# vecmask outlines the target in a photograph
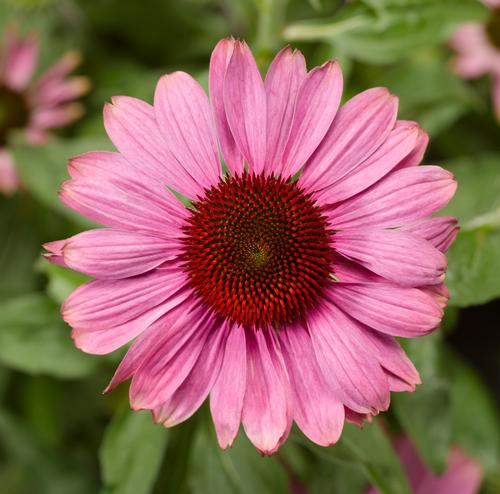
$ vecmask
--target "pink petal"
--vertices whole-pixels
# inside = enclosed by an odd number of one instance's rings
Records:
[[[12,89],[19,91],[24,89],[28,84],[34,72],[38,59],[38,42],[35,36],[29,36],[24,38],[20,37],[15,28],[10,27],[6,30],[2,57],[1,72],[0,76],[5,84]]]
[[[333,386],[337,395],[346,406],[357,412],[375,414],[388,408],[390,396],[387,378],[375,356],[370,350],[369,342],[358,324],[348,317],[333,304],[329,303],[319,308],[308,318],[307,323],[317,361],[329,385]]]
[[[439,324],[443,315],[443,311],[430,295],[416,288],[408,288],[379,283],[367,283],[363,284],[351,283],[335,283],[329,290],[328,294],[335,303],[351,316],[370,327],[393,336],[412,337],[420,336],[434,330]]]
[[[35,108],[30,118],[29,125],[39,129],[50,129],[63,127],[73,122],[82,116],[84,112],[84,107],[79,103],[69,103],[53,107],[45,107]]]
[[[133,182],[104,182],[96,176],[91,179],[86,177],[81,179],[74,179],[63,183],[60,192],[60,199],[65,205],[88,218],[107,226],[119,229],[143,231],[147,231],[160,235],[179,235],[179,229],[174,222],[178,213],[168,197],[170,193],[166,190],[162,200],[144,186]]]
[[[419,165],[422,161],[426,151],[428,144],[429,140],[429,136],[422,128],[418,127],[418,135],[416,144],[413,150],[405,157],[400,162],[395,169],[398,169],[415,166]],[[401,122],[401,125],[405,127],[410,124],[419,125],[415,122]]]
[[[154,107],[157,122],[170,150],[177,160],[205,189],[218,183],[221,172],[214,124],[208,98],[201,86],[187,73],[178,71],[164,76],[159,81],[156,88],[154,100]]]
[[[369,187],[383,177],[394,168],[407,156],[413,151],[417,143],[419,132],[419,127],[415,124],[409,124],[405,126],[399,126],[392,130],[385,142],[370,156],[364,161],[354,168],[346,172],[344,176],[338,178],[337,181],[330,186],[315,194],[316,199],[324,203],[333,203],[341,201],[353,196]]]
[[[185,274],[178,265],[171,263],[168,267],[156,270],[136,277],[118,280],[96,280],[85,283],[74,291],[65,301],[62,308],[62,314],[65,321],[72,327],[91,331],[104,330],[128,322],[161,305],[182,289],[186,283]]]
[[[190,290],[184,289],[176,292],[161,304],[137,317],[123,323],[113,326],[111,325],[104,329],[96,330],[88,326],[74,327],[71,334],[76,347],[87,353],[100,355],[112,352],[124,345],[128,343],[137,336],[141,334],[152,324],[165,314],[174,308],[185,303],[189,296],[192,294]]]
[[[420,220],[403,226],[400,230],[409,232],[425,239],[442,252],[446,252],[454,241],[459,230],[458,222],[454,217],[446,216]]]
[[[425,481],[420,484],[418,489],[417,494],[477,494],[481,486],[483,475],[483,471],[481,465],[476,461],[466,455],[463,451],[458,448],[453,448],[448,455],[447,470],[444,475],[437,479],[433,478],[430,473],[426,476]]]
[[[73,269],[98,278],[116,279],[129,277],[144,273],[155,268],[164,262],[172,259],[178,255],[181,246],[177,239],[168,240],[164,238],[148,235],[142,233],[122,231],[111,229],[98,229],[84,232],[67,239],[61,250],[66,265]]]
[[[75,76],[67,79],[59,80],[57,79],[47,84],[40,89],[33,90],[29,92],[29,98],[35,105],[48,107],[52,107],[76,99],[89,91],[90,87],[90,82],[88,78],[79,76],[80,77]]]
[[[333,121],[339,105],[343,86],[341,70],[336,62],[327,62],[323,66],[315,68],[307,75],[298,92],[290,135],[284,152],[282,172],[283,176],[293,176],[304,164],[321,142]]]
[[[192,175],[189,168],[184,168],[184,163],[180,163],[171,152],[158,126],[152,106],[138,99],[123,96],[113,98],[113,104],[107,104],[104,108],[104,125],[109,136],[114,145],[132,166],[166,187],[169,186],[190,198],[203,193],[203,188],[196,175]]]
[[[16,169],[13,157],[10,152],[4,149],[0,149],[0,192],[6,195],[10,195],[14,193],[18,188],[20,184],[20,180]]]
[[[394,378],[405,385],[404,391],[414,391],[416,386],[422,382],[418,372],[404,351],[394,338],[372,330],[368,328],[364,328],[364,332],[372,344],[373,350],[379,362],[382,366],[389,374],[389,384]]]
[[[285,47],[277,55],[270,66],[265,79],[265,85],[267,104],[267,141],[266,170],[279,170],[286,145],[290,134],[296,101],[298,92],[307,72],[305,59],[300,51]]]
[[[234,45],[236,42],[233,38],[220,40],[212,52],[210,61],[209,78],[209,92],[223,158],[231,173],[241,175],[244,169],[243,158],[235,141],[228,123],[224,106],[224,82],[228,65],[233,53]]]
[[[457,185],[451,173],[438,166],[419,166],[402,169],[391,173],[362,193],[348,199],[337,206],[327,211],[334,229],[369,227],[396,227],[429,215],[446,205],[455,193]]]
[[[264,454],[270,455],[275,452],[288,433],[291,420],[290,385],[274,332],[261,330],[253,331],[247,331],[247,380],[242,415],[242,420],[245,431],[251,442]]]
[[[326,382],[318,365],[312,344],[311,339],[304,328],[297,324],[283,330],[279,333],[283,354],[291,384],[294,407],[294,419],[299,427],[308,438],[319,445],[328,446],[337,442],[342,431],[344,420],[344,407],[332,388]]]
[[[266,121],[267,115],[265,87],[252,54],[246,43],[235,41],[233,53],[227,69],[224,85],[224,104],[228,122],[237,145],[248,163],[249,171],[257,174],[263,172],[266,159]]]
[[[335,182],[373,153],[385,140],[394,126],[396,119],[398,101],[384,88],[374,88],[358,94],[341,107],[325,137],[305,166],[299,181],[300,185],[309,189],[321,189]]]
[[[166,427],[172,427],[182,422],[195,413],[207,397],[217,378],[221,367],[224,351],[224,345],[229,333],[228,323],[223,323],[220,327],[216,326],[212,328],[199,357],[196,363],[188,376],[168,400],[153,410],[153,414],[155,421],[160,422]]]
[[[396,230],[355,229],[338,232],[334,235],[334,249],[349,259],[355,260],[367,268],[386,279],[391,280],[403,286],[418,286],[442,283],[447,265],[446,257],[428,242],[413,234]]]
[[[231,447],[239,429],[246,386],[246,351],[245,330],[240,326],[233,326],[230,330],[226,343],[222,366],[210,394],[210,408],[216,431],[219,444],[221,448]]]
[[[168,347],[175,353],[182,345],[186,340],[187,335],[184,329],[186,325],[191,325],[194,310],[197,315],[197,301],[191,296],[167,312],[150,325],[133,343],[130,347],[116,370],[112,379],[104,391],[107,392],[113,390],[117,385],[131,377],[147,359],[168,342]]]
[[[209,335],[219,324],[205,308],[200,306],[191,312],[190,317],[175,323],[180,330],[182,326],[182,331],[177,330],[175,338],[166,339],[162,338],[156,343],[156,348],[142,363],[134,374],[130,390],[130,401],[133,409],[155,409],[172,398],[174,393],[189,375],[199,358]]]

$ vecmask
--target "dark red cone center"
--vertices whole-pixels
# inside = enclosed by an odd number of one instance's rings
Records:
[[[5,145],[9,131],[16,128],[22,128],[28,123],[29,111],[25,100],[22,95],[4,86],[0,86],[0,145]]]
[[[289,183],[280,178],[245,175],[241,177],[229,177],[207,191],[204,197],[195,202],[186,231],[184,254],[185,266],[190,275],[193,288],[203,301],[217,313],[238,323],[259,328],[274,327],[291,322],[306,312],[316,301],[331,272],[332,252],[326,218],[314,200],[294,183]]]

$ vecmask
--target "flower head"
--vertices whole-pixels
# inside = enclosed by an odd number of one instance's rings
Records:
[[[483,475],[481,465],[467,455],[459,447],[454,447],[449,450],[448,454],[446,471],[440,477],[433,474],[420,458],[415,448],[407,436],[397,438],[394,445],[407,476],[413,493],[418,494],[475,494],[479,492]],[[365,494],[378,494],[377,489],[371,488]]]
[[[61,310],[78,347],[89,353],[109,353],[135,338],[107,389],[131,377],[130,399],[133,409],[150,409],[156,420],[170,427],[191,416],[208,396],[220,446],[231,446],[241,422],[249,438],[262,453],[273,454],[288,435],[293,419],[310,439],[324,446],[338,441],[345,419],[359,424],[388,407],[391,391],[412,391],[420,380],[417,372],[393,336],[413,337],[425,334],[438,327],[448,297],[443,282],[446,260],[443,253],[454,239],[458,225],[452,217],[428,217],[449,201],[457,187],[450,173],[437,166],[419,166],[428,138],[415,122],[396,121],[397,99],[384,88],[369,89],[348,101],[339,109],[343,79],[337,62],[329,62],[308,72],[302,54],[285,47],[275,58],[263,82],[247,44],[227,38],[219,42],[212,55],[209,75],[210,101],[197,81],[182,71],[163,76],[157,85],[153,106],[131,97],[116,97],[104,110],[105,127],[118,152],[90,152],[69,160],[70,180],[62,184],[61,199],[67,206],[106,226],[45,245],[47,259],[95,277],[70,295]],[[192,201],[187,208],[172,191],[188,197]],[[224,173],[219,156],[219,144],[228,173]]]
[[[79,57],[74,53],[68,53],[36,80],[32,81],[38,58],[38,42],[34,36],[21,37],[12,25],[6,29],[0,53],[0,192],[8,194],[14,192],[20,183],[15,169],[14,160],[8,149],[10,134],[15,130],[22,130],[29,143],[38,145],[47,141],[49,130],[67,125],[80,116],[82,111],[81,106],[72,101],[88,90],[88,80],[82,77],[65,77],[78,65]]]
[[[452,38],[450,43],[457,53],[454,63],[455,70],[462,78],[476,78],[488,73],[492,79],[492,98],[496,115],[500,120],[500,0],[481,0],[491,11],[490,17],[486,23],[470,22],[461,26]]]

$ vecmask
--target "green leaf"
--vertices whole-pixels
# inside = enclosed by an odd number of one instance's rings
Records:
[[[129,409],[127,404],[114,418],[106,430],[99,453],[104,487],[101,494],[146,494],[150,493],[155,481],[161,462],[163,453],[167,443],[167,430],[160,425],[154,423],[149,412],[136,412]]]
[[[197,494],[213,493],[222,494],[285,494],[289,492],[287,477],[276,456],[268,457],[261,456],[248,440],[244,434],[240,433],[231,449],[221,450],[214,435],[209,428],[211,425],[206,424],[199,428],[193,451],[190,470],[190,492]]]
[[[395,393],[392,398],[392,409],[406,432],[411,438],[421,457],[432,470],[438,474],[445,470],[447,454],[450,441],[450,404],[449,381],[446,371],[440,334],[436,332],[426,337],[404,341],[404,346],[410,358],[420,373],[423,384],[419,385],[414,393]]]
[[[407,494],[411,493],[406,477],[400,462],[388,438],[375,418],[373,424],[367,424],[361,429],[351,424],[346,424],[340,440],[337,444],[327,448],[319,447],[298,433],[293,433],[292,438],[301,442],[319,458],[335,462],[347,463],[359,467],[364,474],[367,480],[383,494]]]
[[[446,281],[450,290],[450,304],[461,307],[485,303],[494,298],[500,296],[500,284],[498,280],[500,275],[500,214],[500,155],[487,154],[482,156],[466,157],[447,163],[447,167],[454,173],[459,184],[457,194],[448,207],[443,210],[441,214],[449,214],[458,217],[462,229],[448,253],[449,264]]]
[[[85,376],[93,372],[97,366],[97,359],[81,352],[75,348],[71,339],[69,329],[64,323],[61,318],[58,306],[43,294],[32,294],[14,298],[0,303],[0,361],[6,366],[33,374],[46,374],[61,378],[75,378]]]
[[[451,367],[453,372],[453,379],[451,388],[452,400],[452,435],[453,441],[461,446],[470,454],[479,460],[484,467],[491,472],[500,472],[500,417],[495,402],[489,391],[472,367],[467,364],[455,354],[448,352],[448,363]]]
[[[94,227],[94,223],[69,209],[59,201],[58,193],[60,184],[68,179],[67,166],[68,159],[88,151],[113,149],[110,143],[106,138],[85,138],[83,139],[59,140],[42,147],[32,147],[19,142],[13,147],[16,163],[21,175],[23,183],[40,202],[47,207],[62,214],[81,226],[86,227]]]
[[[354,58],[368,62],[379,63],[390,62],[407,55],[416,49],[436,44],[448,38],[459,24],[466,21],[484,19],[488,11],[475,0],[389,0],[369,3],[373,5],[354,3],[347,6],[336,18],[324,20],[302,21],[290,25],[285,29],[284,36],[290,40],[316,40],[327,39],[335,42]]]

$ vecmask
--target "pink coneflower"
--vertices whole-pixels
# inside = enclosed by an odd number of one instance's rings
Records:
[[[485,74],[490,74],[492,81],[492,96],[494,108],[497,116],[500,120],[500,0],[481,0],[485,5],[491,9],[490,19],[486,23],[472,22],[462,25],[452,38],[450,44],[458,52],[453,64],[458,74],[464,78],[476,78]]]
[[[469,457],[459,447],[453,447],[448,454],[446,471],[440,477],[433,474],[421,459],[413,445],[406,436],[401,436],[395,442],[395,447],[407,476],[413,494],[478,494],[483,476],[481,465]],[[378,490],[371,488],[365,494],[378,494]]]
[[[81,77],[65,77],[79,64],[79,56],[74,53],[69,53],[64,56],[35,81],[32,80],[38,59],[38,42],[34,36],[21,37],[12,25],[6,29],[0,53],[0,192],[7,194],[14,192],[19,187],[19,178],[15,168],[14,159],[8,149],[8,142],[12,130],[23,130],[26,139],[30,144],[38,145],[47,141],[49,129],[65,126],[81,115],[82,109],[80,105],[71,101],[88,91],[88,79]]]
[[[160,78],[152,105],[130,97],[117,97],[104,108],[105,127],[118,152],[92,152],[73,158],[68,166],[71,179],[63,184],[60,198],[67,206],[107,227],[46,244],[49,260],[96,277],[72,293],[61,309],[77,346],[88,353],[108,354],[136,337],[107,389],[131,377],[130,399],[133,409],[151,409],[155,420],[171,427],[192,415],[210,394],[210,407],[221,447],[231,446],[241,422],[249,438],[262,453],[272,454],[287,437],[293,419],[310,439],[324,446],[338,441],[345,419],[359,423],[389,406],[390,391],[413,391],[420,376],[392,336],[414,337],[428,333],[438,326],[448,297],[443,282],[446,260],[443,253],[456,235],[457,223],[452,217],[428,218],[452,198],[456,185],[451,174],[438,166],[419,166],[428,138],[415,122],[396,121],[398,100],[383,88],[370,89],[352,98],[339,110],[343,75],[334,61],[307,72],[303,55],[286,47],[276,57],[263,81],[247,44],[227,38],[218,43],[211,57],[209,82],[211,103],[200,85],[186,73],[176,72]],[[190,197],[191,207],[184,206],[171,191]],[[224,174],[218,151],[219,143],[228,173]],[[302,169],[299,180],[291,179]]]

